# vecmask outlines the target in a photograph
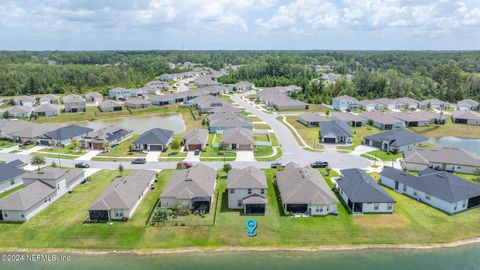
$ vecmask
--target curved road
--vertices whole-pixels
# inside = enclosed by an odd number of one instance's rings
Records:
[[[292,161],[300,164],[305,165],[318,160],[329,162],[330,166],[335,169],[354,168],[364,168],[370,166],[370,161],[357,155],[332,152],[314,152],[305,150],[298,145],[293,135],[287,127],[276,119],[277,114],[268,114],[256,108],[256,107],[245,101],[239,96],[236,95],[231,98],[239,104],[265,122],[273,129],[280,144],[283,152],[283,157],[278,160],[287,163]],[[128,169],[138,168],[149,169],[165,169],[176,168],[177,162],[148,162],[142,165],[133,165],[128,162],[100,161],[87,161],[91,168],[106,169],[116,169],[121,164]],[[234,167],[239,168],[250,166],[262,168],[268,168],[271,162],[245,161],[234,161],[229,163]],[[31,156],[25,155],[18,153],[14,154],[10,153],[0,153],[0,160],[9,161],[19,159],[27,163],[30,162]],[[80,161],[76,160],[49,158],[45,158],[48,164],[55,162],[59,165],[67,167],[72,167]],[[205,162],[213,168],[222,168],[225,162]]]

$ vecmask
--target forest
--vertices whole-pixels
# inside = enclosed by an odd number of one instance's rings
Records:
[[[332,97],[345,94],[360,98],[368,98],[409,96],[417,99],[436,98],[455,101],[466,98],[480,99],[480,51],[474,51],[41,51],[37,52],[21,51],[1,51],[0,56],[0,95],[5,96],[9,95],[55,93],[81,93],[94,90],[104,92],[113,87],[139,87],[148,81],[157,78],[160,74],[181,71],[169,67],[169,63],[193,62],[215,69],[226,68],[230,73],[218,79],[222,82],[231,83],[242,81],[250,81],[261,87],[296,84],[302,87],[302,91],[295,94],[295,97],[312,103],[329,102]],[[349,80],[345,77],[334,84],[326,83],[316,79],[322,75],[311,68],[315,65],[328,65],[334,67],[337,74],[353,74],[353,79]]]

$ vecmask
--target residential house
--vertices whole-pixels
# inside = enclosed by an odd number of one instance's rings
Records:
[[[371,100],[374,102],[382,105],[384,109],[394,110],[403,108],[404,105],[392,99],[388,98],[378,98],[380,99]]]
[[[476,207],[480,206],[480,185],[460,178],[447,172],[440,172],[435,170],[429,169],[420,172],[419,176],[412,175],[400,170],[395,169],[391,167],[385,167],[380,176],[380,183],[400,193],[404,194],[433,207],[449,214],[453,214],[467,210]]]
[[[427,144],[429,139],[423,135],[421,135],[406,129],[399,129],[393,130],[386,131],[365,137],[364,140],[364,144],[370,146],[375,147],[381,150],[389,152],[404,152],[414,148],[420,144]]]
[[[292,110],[305,110],[309,108],[308,104],[302,101],[291,98],[290,95],[291,93],[300,89],[299,87],[294,85],[289,85],[291,86],[277,87],[265,88],[262,90],[257,92],[257,100],[258,100],[264,103],[268,106],[279,111]]]
[[[355,168],[351,169],[345,169],[341,170],[341,177],[336,182],[337,190],[340,196],[353,214],[374,213],[393,213],[393,209],[395,202],[391,196],[373,179],[364,171],[360,169]]]
[[[452,115],[452,119],[454,123],[460,124],[475,125],[480,125],[480,113],[473,111],[454,111]]]
[[[234,113],[216,113],[208,116],[209,129],[210,133],[223,133],[227,130],[231,128],[241,128],[249,130],[253,130],[253,123],[251,119],[247,116],[242,114]]]
[[[161,74],[159,78],[162,81],[169,81],[174,80],[173,76],[172,76],[169,74],[168,74],[164,73],[166,74]]]
[[[59,108],[57,105],[49,103],[44,103],[39,106],[34,108],[33,111],[33,115],[36,117],[46,117],[55,116],[59,115]]]
[[[419,108],[422,109],[426,109],[431,108],[429,109],[445,110],[450,108],[451,104],[448,102],[442,101],[438,99],[428,99],[419,102]]]
[[[186,150],[189,151],[201,150],[205,149],[206,146],[208,141],[208,133],[209,133],[207,129],[195,128],[193,128],[188,130],[184,133],[183,142],[184,145]]]
[[[252,166],[250,166],[242,169],[236,168],[231,169],[228,173],[227,181],[228,203],[228,209],[242,209],[244,214],[264,214],[266,210],[266,199],[268,186],[267,185],[265,174],[262,170]]]
[[[367,120],[367,123],[371,123],[371,125],[378,128],[382,130],[388,130],[400,128],[404,128],[405,127],[405,123],[403,121],[393,117],[392,114],[381,112],[375,111],[371,111],[373,112],[367,112],[360,114],[360,118],[361,117]]]
[[[201,163],[199,163],[188,169],[176,171],[172,173],[163,190],[160,196],[161,207],[171,207],[178,204],[195,211],[202,211],[209,212],[216,186],[216,170],[209,167]]]
[[[6,111],[9,114],[10,118],[26,118],[30,117],[32,111],[32,107],[20,105],[16,105],[6,109]]]
[[[155,96],[149,96],[147,97],[150,102],[154,105],[164,106],[165,105],[175,104],[176,102],[176,95],[172,93],[171,94],[167,94]]]
[[[106,150],[105,147],[107,144],[109,148],[119,144],[121,142],[131,137],[133,133],[132,130],[119,127],[113,125],[109,125],[109,126],[99,129],[95,131],[84,136],[80,142],[83,148],[97,150]]]
[[[447,120],[447,116],[439,114],[434,112],[428,111],[415,111],[413,112],[401,112],[389,113],[392,117],[403,121],[406,127],[411,127],[428,126],[432,124],[445,124]]]
[[[252,130],[247,129],[240,127],[233,127],[235,128],[230,128],[223,132],[222,139],[223,148],[230,150],[254,150],[255,143],[253,138],[253,134]]]
[[[366,119],[352,113],[346,112],[340,112],[342,113],[337,113],[332,115],[332,121],[342,122],[350,126],[355,127],[360,127],[366,125],[367,121]]]
[[[37,99],[35,97],[29,96],[21,96],[14,100],[14,101],[16,105],[21,106],[33,107],[36,103]]]
[[[230,90],[233,91],[239,91],[243,92],[248,91],[254,88],[256,86],[252,83],[248,82],[241,81],[243,82],[238,82],[229,86]]]
[[[301,167],[293,162],[286,165],[284,170],[276,172],[276,181],[280,195],[282,209],[287,214],[313,216],[322,216],[330,214],[338,214],[337,206],[338,202],[335,195],[327,184],[318,170],[308,167]]]
[[[363,110],[368,111],[382,110],[384,107],[384,105],[375,101],[369,100],[362,100],[357,102],[359,108]]]
[[[395,102],[402,104],[402,107],[407,109],[414,110],[418,109],[419,107],[419,101],[409,97],[404,97],[400,98],[394,99]]]
[[[133,98],[128,100],[124,103],[127,108],[137,109],[142,108],[148,108],[151,106],[152,102],[148,100],[139,98]]]
[[[70,144],[72,140],[76,140],[80,141],[84,137],[89,135],[93,130],[93,129],[81,126],[75,125],[68,125],[45,133],[37,139],[39,145],[48,146],[64,146]]]
[[[84,175],[83,170],[66,170],[58,168],[48,167],[25,173],[22,177],[24,188],[17,191],[0,200],[0,221],[25,222],[32,218],[46,208],[51,204],[71,190],[84,179]]]
[[[358,100],[347,95],[341,95],[343,96],[339,96],[332,99],[332,105],[333,109],[340,111],[353,111],[357,109],[358,107]]]
[[[39,99],[41,105],[44,104],[58,104],[58,103],[60,99],[57,95],[52,94],[48,94],[43,96]]]
[[[86,109],[86,100],[80,96],[75,94],[69,94],[71,95],[64,96],[63,99],[64,107],[65,107],[64,111],[73,113],[80,112],[84,112]]]
[[[27,171],[21,168],[19,164],[17,164],[17,161],[12,161],[14,162],[0,163],[0,193],[2,193],[6,191],[16,187],[22,184],[22,178],[21,178]]]
[[[422,171],[428,168],[438,170],[465,173],[470,174],[474,174],[476,169],[480,167],[480,158],[473,154],[460,148],[444,147],[436,147],[434,148],[414,148],[404,153],[404,166],[407,170],[418,171]]]
[[[98,103],[104,100],[104,99],[103,95],[97,92],[90,92],[85,95],[86,102],[93,102]]]
[[[106,100],[99,103],[98,107],[100,111],[105,112],[121,111],[122,109],[122,105],[119,103],[115,102],[111,100]]]
[[[457,110],[462,111],[470,111],[470,110],[474,111],[478,110],[479,106],[479,104],[477,101],[470,99],[464,99],[466,100],[459,101],[457,104]]]
[[[32,122],[26,124],[22,123],[18,125],[7,125],[4,130],[9,132],[6,138],[12,139],[16,141],[24,142],[28,141],[33,142],[35,141],[44,134],[51,131],[59,128],[62,124],[57,124],[41,123],[43,124],[35,123],[30,123]]]
[[[343,122],[339,121],[330,121],[328,122],[324,122],[320,124],[320,142],[323,143],[344,144],[348,144],[352,143],[353,137],[352,131],[348,125]]]
[[[109,94],[109,98],[112,99],[118,100],[119,99],[123,99],[125,100],[131,97],[131,93],[130,89],[120,88],[122,87],[116,87],[118,88],[110,89],[108,93]]]
[[[174,131],[158,128],[154,128],[144,132],[131,144],[135,150],[146,151],[163,151],[167,149],[172,140],[173,132]]]
[[[298,120],[300,122],[308,127],[319,127],[322,122],[326,122],[330,121],[323,116],[318,113],[314,112],[306,112],[299,115]]]
[[[154,183],[156,176],[155,171],[149,170],[135,170],[127,176],[115,179],[107,188],[88,208],[90,221],[126,220],[131,218],[150,188],[150,186]]]

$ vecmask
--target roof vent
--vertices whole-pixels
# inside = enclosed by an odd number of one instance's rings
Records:
[[[186,178],[185,181],[193,181],[193,179],[191,178]]]

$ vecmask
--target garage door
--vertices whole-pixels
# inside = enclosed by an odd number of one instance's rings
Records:
[[[163,145],[150,145],[150,151],[162,151],[163,149]]]
[[[49,141],[47,140],[41,140],[40,139],[39,144],[43,146],[48,146],[49,145]]]
[[[188,150],[190,151],[201,150],[201,145],[199,144],[191,144],[189,145],[188,146]]]
[[[325,143],[336,143],[336,138],[324,138],[323,141]]]
[[[240,150],[251,150],[251,148],[252,150],[251,145],[239,145],[238,148]]]

